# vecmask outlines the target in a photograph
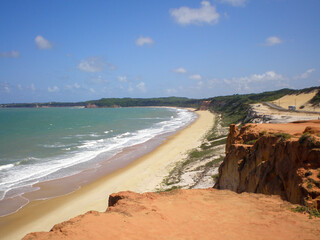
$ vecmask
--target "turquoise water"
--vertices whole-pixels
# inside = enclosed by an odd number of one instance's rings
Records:
[[[103,159],[110,158],[127,147],[145,142],[160,134],[172,132],[190,123],[196,118],[195,114],[184,109],[164,108],[123,108],[107,109],[61,108],[27,108],[25,109],[0,109],[0,199],[16,196],[30,190],[33,184],[44,181],[73,175],[98,164]]]

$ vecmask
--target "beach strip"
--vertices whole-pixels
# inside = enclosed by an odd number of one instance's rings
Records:
[[[200,145],[203,137],[213,127],[214,121],[214,115],[208,111],[197,111],[198,117],[193,123],[169,137],[159,146],[151,152],[141,157],[125,167],[84,186],[80,189],[70,194],[46,200],[41,200],[33,201],[19,211],[8,216],[0,218],[0,233],[1,239],[19,239],[28,233],[38,231],[49,231],[54,225],[91,210],[104,212],[107,207],[109,194],[116,192],[128,190],[138,192],[142,192],[155,191],[157,187],[175,164],[177,162],[182,160],[186,155],[188,151]]]

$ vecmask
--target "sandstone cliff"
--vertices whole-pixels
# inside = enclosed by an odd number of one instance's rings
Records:
[[[305,121],[283,124],[248,124],[244,126],[239,130],[236,125],[231,125],[226,147],[226,157],[219,169],[219,177],[215,187],[219,189],[229,189],[238,193],[247,192],[280,195],[284,200],[320,209],[320,121],[315,120],[313,121]]]
[[[31,233],[24,237],[24,240],[77,239],[77,240],[134,239],[172,240],[183,239],[219,240],[224,239],[233,240],[262,239],[319,239],[320,231],[320,219],[309,219],[308,216],[290,211],[292,204],[282,201],[278,196],[267,196],[260,194],[239,194],[229,191],[210,189],[176,190],[170,192],[137,194],[132,192],[122,192],[109,196],[109,208],[103,213],[92,211],[54,226],[50,232]]]

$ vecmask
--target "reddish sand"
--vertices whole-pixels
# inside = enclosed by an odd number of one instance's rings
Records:
[[[275,132],[273,133],[280,132],[281,132],[299,136],[299,135],[303,134],[303,133],[307,127],[310,127],[311,133],[314,134],[320,134],[320,120],[312,120],[310,121],[299,121],[290,123],[286,123],[280,124],[282,123],[276,124],[251,124],[255,127],[253,128],[256,129],[261,132],[262,131]]]
[[[292,204],[282,201],[279,197],[259,194],[239,194],[226,190],[207,189],[203,190],[177,190],[165,193],[149,193],[139,194],[131,192],[121,192],[117,194],[113,194],[109,200],[110,207],[103,213],[93,211],[57,225],[49,232],[32,233],[27,235],[24,240],[39,239],[78,239],[115,239],[119,240],[124,239],[202,239],[218,240],[233,239],[237,240],[246,239],[291,239],[319,239],[320,233],[320,219],[309,219],[307,215],[291,212]]]

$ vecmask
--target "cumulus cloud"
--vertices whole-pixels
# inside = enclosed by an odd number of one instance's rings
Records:
[[[48,92],[58,92],[59,90],[60,89],[56,86],[52,87],[48,87]]]
[[[241,6],[245,6],[245,5],[248,0],[219,0],[219,2],[224,3],[226,3],[236,7]]]
[[[118,76],[117,78],[119,82],[127,82],[127,77],[125,76]]]
[[[202,79],[201,75],[197,74],[196,74],[189,76],[189,79],[196,80],[201,80]]]
[[[187,70],[185,68],[181,67],[179,68],[171,70],[176,73],[183,73],[181,74],[187,73]]]
[[[286,77],[273,71],[269,71],[261,74],[253,74],[249,76],[240,77],[236,77],[231,79],[223,79],[224,83],[235,89],[239,92],[245,92],[257,90],[264,89],[268,88],[270,86],[279,87],[283,87],[288,86],[289,79]]]
[[[305,72],[301,74],[294,77],[294,79],[297,79],[295,80],[300,79],[307,79],[311,74],[313,72],[317,69],[313,68],[311,69],[309,69]]]
[[[141,46],[146,45],[150,45],[154,44],[154,40],[152,38],[148,37],[145,37],[141,36],[135,41],[136,45]]]
[[[20,52],[15,50],[11,50],[13,51],[5,52],[1,52],[0,55],[1,57],[8,58],[16,58],[20,57]]]
[[[219,20],[220,15],[216,10],[215,6],[211,6],[210,2],[208,1],[202,1],[201,3],[201,7],[199,8],[190,8],[185,6],[175,9],[171,9],[170,12],[171,15],[177,23],[182,25],[195,24],[200,24],[204,23],[209,24],[217,24]]]
[[[53,47],[52,43],[49,43],[51,42],[43,37],[44,36],[39,35],[37,36],[36,36],[34,40],[36,45],[38,48],[39,49],[41,50],[50,49]]]
[[[136,85],[136,88],[142,92],[146,92],[147,91],[146,88],[146,84],[144,82],[140,82],[140,83]]]
[[[270,36],[272,37],[269,37],[266,39],[264,44],[262,45],[267,46],[272,46],[280,44],[283,42],[280,38],[275,36]]]
[[[107,67],[109,67],[110,70],[114,70],[115,68],[112,64],[106,63],[101,57],[97,57],[96,56],[92,57],[88,57],[87,59],[81,61],[78,65],[78,69],[85,72],[98,72],[102,71]]]
[[[81,87],[78,83],[74,83],[73,85],[65,85],[65,88],[69,90],[78,89]]]

